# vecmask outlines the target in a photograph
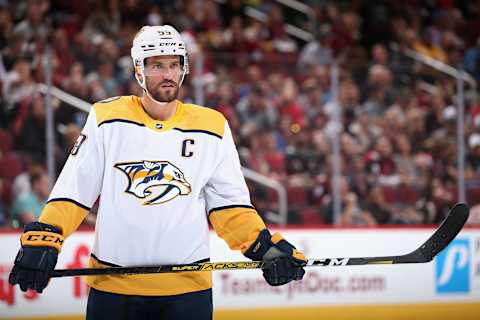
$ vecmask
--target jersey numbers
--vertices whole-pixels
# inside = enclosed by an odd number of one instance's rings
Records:
[[[195,142],[194,141],[193,139],[184,139],[182,143],[182,150],[181,155],[184,157],[192,157],[193,155],[192,147],[188,147],[191,146],[193,146]]]
[[[80,134],[77,139],[74,145],[71,150],[70,154],[72,155],[76,155],[78,153],[79,149],[84,142],[86,140],[87,136],[83,134]]]

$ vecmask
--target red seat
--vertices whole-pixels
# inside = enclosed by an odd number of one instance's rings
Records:
[[[382,187],[381,188],[386,202],[391,203],[396,203],[397,201],[397,194],[398,190],[394,190],[396,189],[388,186],[384,186]]]
[[[289,205],[297,205],[297,204],[301,205],[305,205],[307,202],[307,192],[305,188],[300,186],[295,186],[297,187],[289,187],[287,188],[288,202]]]
[[[8,179],[12,179],[16,177],[18,175],[23,172],[23,167],[19,156],[13,152],[9,152],[11,153],[4,154],[2,158],[0,160],[0,177]]]
[[[395,189],[396,196],[396,203],[403,204],[414,204],[419,198],[419,194],[413,187],[409,186],[402,186]]]
[[[308,207],[301,210],[301,211],[299,215],[301,220],[302,225],[303,224],[324,224],[323,218],[316,208],[312,207]]]
[[[7,182],[4,181],[2,188],[0,190],[0,199],[8,206],[10,206],[12,203],[14,199],[13,198],[13,192],[11,183]]]
[[[475,204],[480,202],[480,187],[476,187],[474,188],[468,188],[467,192],[466,193],[467,202],[470,204]]]
[[[279,152],[275,152],[277,153],[271,153],[267,154],[266,159],[266,160],[270,167],[273,172],[281,173],[285,172],[285,158],[283,154]]]

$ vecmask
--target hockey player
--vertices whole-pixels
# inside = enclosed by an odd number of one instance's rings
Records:
[[[135,37],[131,51],[137,81],[144,91],[143,97],[131,96],[116,97],[94,104],[83,129],[55,185],[38,221],[26,225],[21,240],[21,246],[9,278],[10,284],[19,284],[22,290],[33,289],[41,293],[46,287],[65,238],[75,231],[100,195],[94,240],[89,267],[156,265],[195,263],[209,261],[208,220],[232,250],[240,250],[248,258],[268,262],[262,273],[268,284],[275,286],[302,279],[306,257],[278,234],[271,235],[250,201],[248,190],[240,166],[239,159],[227,121],[222,114],[209,108],[183,103],[177,100],[178,92],[189,67],[185,45],[179,33],[170,25],[143,27]],[[86,279],[91,288],[88,299],[86,319],[212,319],[212,272],[186,272],[166,274],[92,276]]]

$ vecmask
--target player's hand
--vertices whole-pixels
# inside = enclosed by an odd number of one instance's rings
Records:
[[[256,240],[244,254],[249,258],[253,260],[261,260],[265,262],[263,269],[263,275],[265,279],[270,285],[275,286],[283,285],[295,280],[301,280],[305,273],[304,267],[307,261],[304,255],[300,252],[291,244],[282,238],[281,234],[275,233],[272,237],[268,230],[264,229],[260,233]]]
[[[48,283],[57,262],[57,257],[63,243],[64,239],[59,229],[50,225],[38,222],[34,222],[25,226],[24,233],[21,238],[21,242],[22,246],[19,251],[15,259],[14,265],[9,276],[9,283],[13,285],[19,284],[22,291],[26,291],[32,289],[40,293],[44,290]]]

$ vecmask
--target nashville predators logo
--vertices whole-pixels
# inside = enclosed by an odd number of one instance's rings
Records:
[[[125,173],[128,178],[128,186],[125,192],[132,194],[138,198],[145,199],[144,205],[161,204],[173,199],[180,195],[188,195],[191,191],[191,186],[186,180],[180,169],[167,161],[148,161],[145,160],[136,162],[118,163],[113,166]]]

